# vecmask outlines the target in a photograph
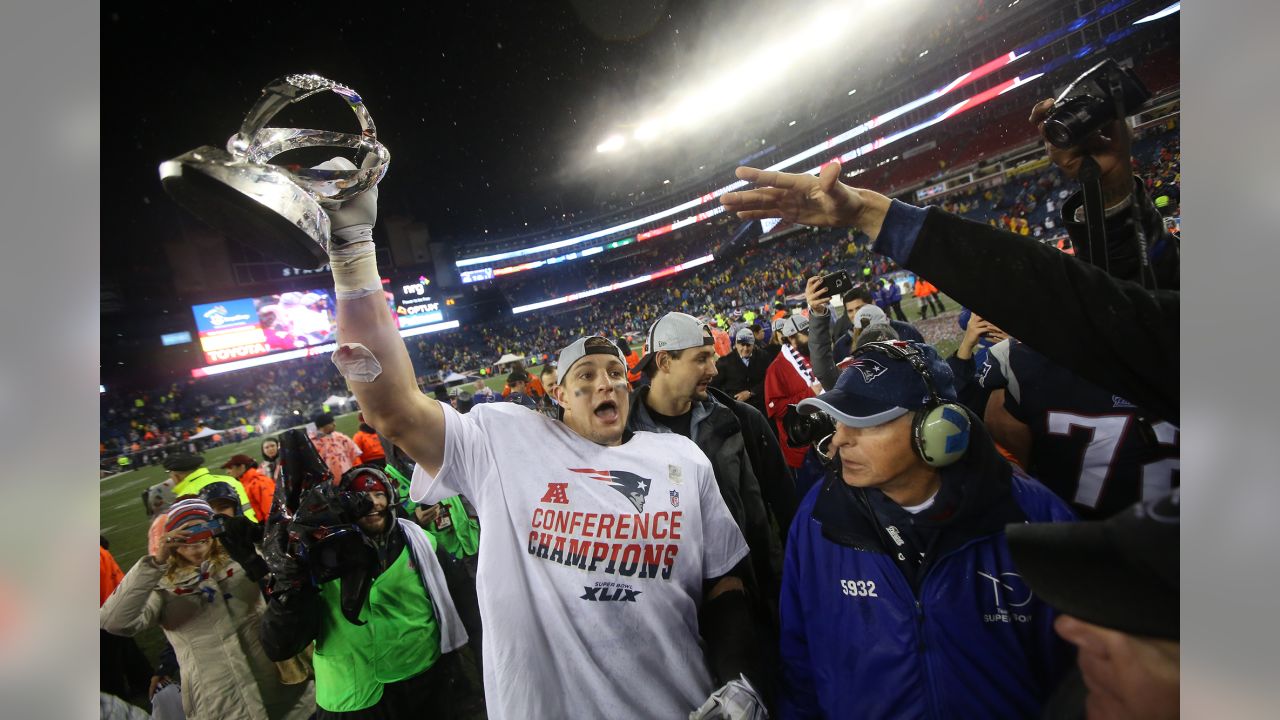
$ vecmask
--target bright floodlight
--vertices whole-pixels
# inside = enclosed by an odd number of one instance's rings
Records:
[[[1157,12],[1134,21],[1133,25],[1145,23],[1164,18],[1180,11],[1180,2],[1171,5]]]
[[[266,416],[262,418],[261,423],[264,429],[269,428],[274,424],[275,420],[274,416]]]
[[[634,139],[642,141],[652,139],[658,135],[659,127],[656,122],[648,122],[639,126],[634,132]]]
[[[657,104],[666,109],[640,123],[631,135],[638,141],[646,141],[669,134],[673,129],[694,129],[717,117],[730,113],[761,94],[771,91],[802,68],[797,66],[844,42],[855,26],[855,16],[865,21],[868,9],[881,4],[877,2],[852,3],[834,2],[824,8],[806,13],[803,20],[781,31],[772,42],[762,44],[744,57],[738,54],[732,63],[703,76],[690,86],[677,89]],[[605,153],[620,150],[624,144],[623,136],[615,134],[596,146],[597,152]],[[796,48],[804,48],[804,53],[796,52]]]
[[[625,142],[624,138],[620,135],[614,134],[601,143],[596,146],[597,152],[604,153],[614,152],[620,149],[624,146]]]

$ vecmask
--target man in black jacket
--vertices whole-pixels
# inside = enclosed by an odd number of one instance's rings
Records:
[[[745,403],[765,414],[764,397],[764,380],[770,361],[763,350],[756,347],[754,334],[751,328],[743,327],[738,332],[735,338],[734,351],[719,359],[716,364],[717,374],[711,383],[711,387],[722,391],[737,400]]]
[[[793,479],[766,418],[755,409],[710,387],[717,373],[713,337],[707,324],[681,312],[671,312],[659,319],[650,330],[645,355],[636,366],[650,378],[650,384],[634,391],[627,425],[632,431],[675,432],[693,440],[710,460],[721,494],[750,547],[754,581],[769,608],[775,612],[781,573],[781,551],[797,501]],[[770,514],[778,531],[773,531]]]

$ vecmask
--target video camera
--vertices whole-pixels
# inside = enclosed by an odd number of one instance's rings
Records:
[[[1111,121],[1121,119],[1133,114],[1151,97],[1151,93],[1130,69],[1122,67],[1112,59],[1108,58],[1091,67],[1072,82],[1055,101],[1044,122],[1044,133],[1049,142],[1062,149],[1079,145],[1090,135]]]
[[[293,520],[289,525],[289,550],[309,572],[314,582],[320,584],[339,577],[346,571],[365,562],[372,551],[356,522],[374,508],[368,493],[344,491],[331,484],[313,487],[305,492]]]
[[[281,477],[279,498],[284,506],[284,518],[292,518],[297,511],[304,493],[316,486],[333,483],[334,479],[328,467],[321,458],[304,430],[298,429],[289,429],[279,436],[279,452],[281,467]],[[279,512],[280,508],[273,508],[273,515]]]
[[[783,426],[788,444],[793,447],[803,447],[811,444],[819,455],[829,460],[830,443],[836,430],[834,421],[825,413],[802,414],[795,404],[788,406],[783,418]]]

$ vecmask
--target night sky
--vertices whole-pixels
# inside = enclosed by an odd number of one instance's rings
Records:
[[[558,213],[589,211],[599,184],[618,171],[575,176],[565,170],[570,157],[603,138],[600,109],[661,82],[686,41],[727,3],[685,2],[669,10],[632,2],[616,4],[631,17],[584,20],[570,2],[461,4],[447,11],[425,3],[344,19],[340,13],[322,13],[312,4],[223,2],[202,4],[203,12],[155,12],[154,6],[105,9],[103,16],[103,262],[149,263],[156,239],[176,231],[176,207],[162,192],[156,172],[157,163],[205,143],[222,147],[268,80],[293,72],[315,72],[353,87],[364,97],[393,160],[381,190],[381,212],[406,214],[427,222],[434,235],[459,239],[506,235],[548,225]],[[337,97],[326,92],[287,109],[271,125],[355,131],[355,118]],[[266,17],[255,23],[253,15],[261,7]],[[608,7],[609,3],[590,2],[584,8]]]

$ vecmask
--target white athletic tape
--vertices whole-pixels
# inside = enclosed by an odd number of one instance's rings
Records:
[[[382,285],[376,262],[375,248],[373,242],[361,242],[353,245],[331,248],[330,265],[335,284],[336,295],[339,300],[355,299],[381,291]]]
[[[371,383],[381,374],[382,368],[379,362],[369,349],[360,343],[343,343],[333,352],[331,359],[341,375],[348,380],[363,383]]]

